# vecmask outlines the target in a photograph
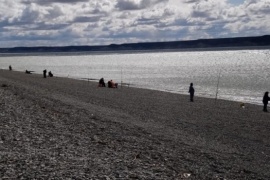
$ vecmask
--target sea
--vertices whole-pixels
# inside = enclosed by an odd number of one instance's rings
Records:
[[[146,52],[142,51],[132,52],[109,52],[103,53],[97,52],[63,53],[7,54],[0,54],[0,69],[7,69],[10,64],[14,70],[23,72],[27,70],[37,74],[42,74],[43,70],[51,71],[57,77],[64,77],[83,80],[97,81],[103,77],[106,81],[113,80],[123,86],[150,89],[188,95],[188,91],[190,83],[194,83],[195,92],[195,96],[222,99],[255,104],[262,104],[262,98],[265,92],[270,90],[270,49],[256,49],[254,50],[226,50],[204,51],[182,51]]]

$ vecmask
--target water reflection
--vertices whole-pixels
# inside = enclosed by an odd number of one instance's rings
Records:
[[[99,79],[103,76],[105,80],[113,79],[118,82],[122,82],[132,84],[132,86],[172,92],[184,94],[188,94],[188,88],[191,81],[196,88],[196,95],[208,97],[215,97],[218,76],[220,71],[219,98],[261,104],[261,99],[264,91],[269,90],[270,84],[269,78],[270,62],[270,50],[243,50],[241,51],[212,51],[180,52],[138,53],[134,54],[130,53],[121,54],[75,55],[70,54],[66,55],[30,56],[0,57],[0,64],[1,68],[7,68],[11,64],[14,70],[25,71],[24,69],[33,70],[37,73],[42,73],[43,69],[47,69],[54,72],[54,76],[58,76],[74,78],[84,78]]]

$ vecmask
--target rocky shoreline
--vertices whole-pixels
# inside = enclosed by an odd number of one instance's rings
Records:
[[[0,70],[0,116],[1,120],[0,129],[0,179],[146,179],[270,179],[270,143],[269,139],[270,131],[270,113],[263,113],[261,106],[246,104],[244,109],[240,107],[240,103],[236,102],[195,97],[195,102],[191,103],[188,96],[157,91],[125,87],[116,89],[97,87],[96,83],[65,78],[54,77],[45,79],[40,75],[12,71]]]

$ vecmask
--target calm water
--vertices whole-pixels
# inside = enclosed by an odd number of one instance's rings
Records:
[[[215,98],[219,74],[220,74],[218,96],[218,98],[257,104],[261,104],[262,97],[265,91],[270,91],[270,81],[269,77],[270,65],[270,50],[238,50],[236,51],[206,51],[184,52],[162,52],[140,53],[104,54],[78,54],[46,55],[34,56],[30,55],[26,56],[0,56],[0,69],[7,69],[10,63],[16,71],[32,70],[41,75],[45,68],[56,76],[75,78],[84,78],[99,79],[104,76],[105,81],[112,79],[117,82],[127,83],[134,87],[153,89],[183,94],[188,94],[189,83],[193,82],[196,91],[194,95]]]

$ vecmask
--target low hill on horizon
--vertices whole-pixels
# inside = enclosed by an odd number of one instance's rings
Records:
[[[58,46],[60,47],[55,46],[49,47],[50,46],[28,47],[0,48],[0,53],[31,53],[54,52],[95,52],[118,51],[137,51],[166,50],[183,50],[202,49],[206,49],[208,50],[212,48],[237,48],[239,47],[244,48],[261,47],[265,47],[270,46],[270,35],[263,35],[265,36],[249,37],[222,38],[214,39],[202,39],[186,41],[180,41],[158,42],[146,42],[136,43],[116,44],[97,46]]]

